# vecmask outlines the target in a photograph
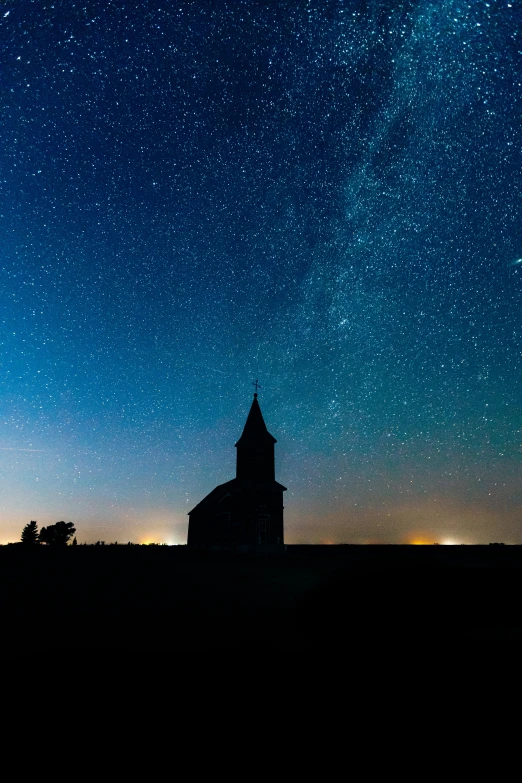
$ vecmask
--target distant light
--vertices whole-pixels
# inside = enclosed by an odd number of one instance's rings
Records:
[[[446,539],[440,542],[443,545],[456,545],[459,543],[455,541],[450,539]]]

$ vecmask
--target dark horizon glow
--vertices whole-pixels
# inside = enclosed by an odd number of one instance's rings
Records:
[[[3,139],[0,175],[0,543],[17,540],[26,522],[74,521],[79,541],[185,543],[188,511],[217,484],[234,477],[236,443],[250,406],[255,377],[261,382],[259,400],[268,428],[276,438],[276,478],[285,485],[286,543],[381,542],[522,543],[522,263],[522,10],[519,2],[445,0],[266,3],[255,0],[216,3],[98,2],[49,5],[28,1],[0,5]]]

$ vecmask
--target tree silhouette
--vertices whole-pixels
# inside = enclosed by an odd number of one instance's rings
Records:
[[[23,529],[21,536],[21,542],[26,545],[35,545],[39,543],[38,527],[36,521],[30,521]]]
[[[59,521],[53,525],[48,526],[41,529],[39,537],[40,542],[54,546],[65,546],[71,537],[75,534],[76,530],[72,522]]]

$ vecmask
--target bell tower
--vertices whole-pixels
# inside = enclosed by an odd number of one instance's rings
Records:
[[[274,445],[277,441],[268,431],[262,415],[258,400],[258,395],[256,391],[241,437],[235,445],[237,449],[236,478],[240,480],[267,481],[275,481],[275,468]]]

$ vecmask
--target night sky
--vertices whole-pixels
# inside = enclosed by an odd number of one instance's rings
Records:
[[[359,542],[522,543],[522,3],[518,0],[417,0],[171,1],[56,2],[21,0],[0,5],[1,146],[0,151],[0,543],[17,540],[26,522],[74,521],[79,541],[186,542],[187,513],[211,488],[235,476],[235,449],[259,378],[259,400],[269,430],[276,438],[276,478],[285,485],[286,543]]]

